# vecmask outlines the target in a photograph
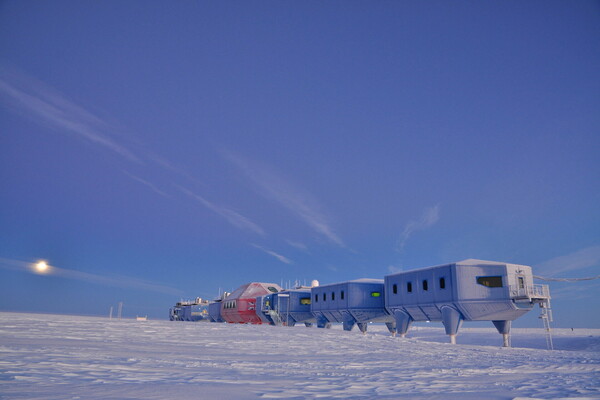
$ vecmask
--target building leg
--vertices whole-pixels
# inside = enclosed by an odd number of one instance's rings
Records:
[[[368,323],[357,323],[357,325],[360,331],[364,334],[366,333],[368,327]]]
[[[494,325],[500,334],[502,334],[503,338],[503,347],[511,347],[510,342],[510,335],[511,321],[505,320],[501,320],[497,321],[492,321]]]
[[[355,321],[353,320],[345,320],[343,323],[343,329],[346,331],[351,331],[355,324]]]
[[[394,316],[396,323],[396,330],[400,337],[405,337],[408,330],[412,322],[412,318],[408,314],[403,311],[398,310],[394,312]]]
[[[396,329],[395,322],[386,322],[385,324],[389,331],[392,335],[393,336],[397,335],[396,334]]]
[[[448,306],[444,306],[441,310],[442,314],[442,321],[445,328],[446,334],[450,336],[450,343],[455,345],[456,341],[456,336],[460,327],[462,324],[463,318],[461,314],[457,310],[453,308]]]

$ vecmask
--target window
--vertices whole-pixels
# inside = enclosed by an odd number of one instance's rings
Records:
[[[408,293],[412,293],[412,282],[407,282],[407,291]]]
[[[344,292],[342,289],[341,294],[341,300],[344,300]]]
[[[323,293],[323,301],[326,301],[326,293]]]
[[[381,292],[375,291],[370,293],[371,297],[381,297]]]
[[[520,289],[524,289],[525,285],[524,284],[524,278],[522,277],[518,277],[518,286]]]
[[[268,300],[265,301],[265,306],[268,307],[270,306],[270,301]]]
[[[278,291],[278,289],[274,287],[270,286],[269,285],[268,290],[274,293],[277,293]]]
[[[443,277],[439,279],[439,285],[440,289],[445,289],[445,278]]]
[[[423,280],[422,285],[424,291],[428,291],[428,282],[427,280]]]
[[[315,302],[318,302],[318,294],[315,294]]]
[[[476,280],[478,284],[488,287],[501,287],[503,286],[502,281],[502,277],[500,276],[486,276],[482,277],[477,277]]]
[[[300,300],[300,304],[303,305],[310,305],[311,303],[311,299],[309,298],[301,298]]]
[[[335,292],[333,292],[332,291],[331,298],[332,301],[335,300]]]
[[[397,294],[397,284],[393,284],[392,290],[393,292],[393,294]]]

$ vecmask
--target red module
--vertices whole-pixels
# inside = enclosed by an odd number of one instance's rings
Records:
[[[229,323],[243,323],[262,324],[261,320],[256,314],[256,297],[281,291],[282,289],[279,285],[270,283],[253,282],[241,286],[234,291],[226,298],[222,301],[221,308],[221,315],[224,320]]]

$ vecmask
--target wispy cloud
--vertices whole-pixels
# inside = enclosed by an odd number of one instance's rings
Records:
[[[198,182],[185,171],[173,165],[169,160],[145,148],[142,144],[130,140],[133,151],[122,143],[111,137],[117,135],[119,130],[103,119],[93,114],[81,106],[67,99],[63,94],[41,82],[17,72],[8,72],[0,66],[0,98],[12,109],[18,112],[27,118],[31,118],[43,125],[48,125],[60,132],[72,134],[88,142],[115,153],[125,159],[145,166],[154,165],[165,171],[178,174],[190,181]],[[215,204],[183,187],[178,186],[181,191],[193,197],[210,210],[225,218],[228,222],[238,228],[252,231],[261,235],[265,234],[264,230],[259,226],[234,210]],[[143,179],[126,171],[122,171],[130,178],[146,186],[156,193],[164,197],[171,197],[151,180]]]
[[[252,244],[252,246],[275,258],[282,262],[287,264],[291,264],[293,263],[291,260],[284,256],[273,251],[256,244]]]
[[[278,203],[289,210],[301,220],[315,231],[340,247],[346,247],[342,240],[330,225],[329,219],[321,210],[321,208],[315,199],[309,194],[295,187],[285,179],[267,167],[248,160],[230,152],[223,152],[224,157],[243,171],[251,180],[256,186],[259,192],[265,197]]]
[[[227,220],[232,225],[240,229],[252,231],[262,236],[266,235],[263,229],[255,223],[235,211],[225,207],[214,204],[203,197],[179,185],[175,185],[179,190],[193,198],[208,209],[221,216]]]
[[[581,282],[577,284],[576,291],[573,285],[569,285],[557,288],[553,286],[551,289],[551,295],[553,300],[561,299],[561,301],[577,301],[586,299],[595,298],[600,288],[600,281],[596,281],[586,282]]]
[[[7,103],[15,110],[20,110],[23,115],[37,120],[44,124],[48,124],[60,131],[69,132],[92,143],[110,150],[131,161],[140,162],[140,159],[124,146],[109,137],[108,133],[111,129],[110,125],[100,118],[94,115],[80,106],[68,100],[57,91],[31,78],[15,74],[10,75],[0,69],[0,93]]]
[[[422,216],[419,220],[415,220],[408,222],[403,231],[400,237],[397,245],[396,250],[400,252],[404,249],[406,243],[411,236],[414,232],[426,229],[434,225],[439,220],[440,208],[439,204],[432,207],[426,208]]]
[[[308,252],[308,248],[304,243],[290,240],[286,240],[286,243],[291,246],[298,249],[303,251]]]
[[[171,198],[168,194],[163,191],[159,189],[153,184],[128,172],[127,171],[123,171],[125,174],[134,180],[148,187],[155,192],[160,195],[164,197]]]
[[[106,276],[64,268],[53,266],[49,266],[47,270],[44,274],[64,278],[117,287],[130,288],[156,292],[176,296],[181,296],[182,292],[180,290],[164,285],[133,277],[123,276]],[[32,273],[36,273],[35,263],[12,259],[0,258],[0,268]]]
[[[553,276],[567,272],[573,272],[597,266],[596,271],[600,268],[600,245],[597,245],[584,248],[569,254],[553,258],[534,266],[534,270],[536,274]]]

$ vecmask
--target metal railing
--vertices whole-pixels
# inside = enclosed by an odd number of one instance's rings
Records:
[[[538,284],[534,284],[532,285],[526,285],[522,287],[515,285],[509,285],[509,289],[510,297],[513,298],[541,299],[550,299],[549,287],[548,285]]]

